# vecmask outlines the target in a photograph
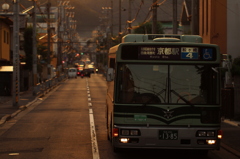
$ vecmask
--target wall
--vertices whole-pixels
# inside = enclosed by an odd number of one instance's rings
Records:
[[[199,11],[199,30],[200,36],[204,37],[203,38],[203,42],[205,43],[209,43],[216,44],[220,46],[221,53],[227,54],[227,6],[227,0],[200,0],[199,3],[200,10]]]
[[[240,1],[238,0],[228,0],[227,3],[228,8],[227,11],[227,33],[228,31],[227,40],[227,53],[233,56],[232,57],[232,58],[236,58],[236,57],[240,56]]]
[[[240,97],[239,99],[240,95],[240,76],[235,76],[234,79],[234,119],[239,120],[240,120]]]
[[[0,19],[0,58],[5,59],[9,61],[10,61],[10,31],[9,26],[2,21]]]

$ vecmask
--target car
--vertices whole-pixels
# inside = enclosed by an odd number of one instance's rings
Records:
[[[69,68],[68,71],[68,78],[77,78],[77,69],[75,68]]]
[[[77,76],[81,76],[81,71],[77,71]]]
[[[83,71],[83,67],[81,66],[80,66],[76,69],[78,69],[77,75],[80,76],[82,71]]]
[[[89,69],[83,69],[82,73],[81,71],[81,76],[82,78],[86,76],[90,78],[91,76],[91,70]]]
[[[91,71],[91,73],[94,73],[94,65],[90,64],[89,63],[88,67]]]

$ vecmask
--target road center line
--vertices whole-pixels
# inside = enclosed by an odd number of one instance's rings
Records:
[[[96,132],[95,128],[94,119],[92,107],[89,107],[89,111],[90,127],[91,138],[92,144],[92,149],[93,159],[100,159],[98,147]],[[88,80],[86,78],[87,85],[88,101],[88,105],[91,106],[92,106],[90,95],[90,93],[88,84]]]

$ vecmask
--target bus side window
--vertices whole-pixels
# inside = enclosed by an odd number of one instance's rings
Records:
[[[107,71],[106,80],[109,81],[113,81],[114,77],[114,72],[113,68],[108,68]]]

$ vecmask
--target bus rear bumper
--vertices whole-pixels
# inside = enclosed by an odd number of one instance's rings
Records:
[[[113,137],[112,141],[113,147],[118,148],[133,148],[156,149],[187,149],[212,150],[216,150],[220,149],[220,142],[221,140],[218,135],[219,128],[205,128],[201,127],[197,128],[181,128],[157,127],[152,128],[134,127],[117,127],[118,132],[118,136]],[[116,133],[116,127],[115,130]]]

